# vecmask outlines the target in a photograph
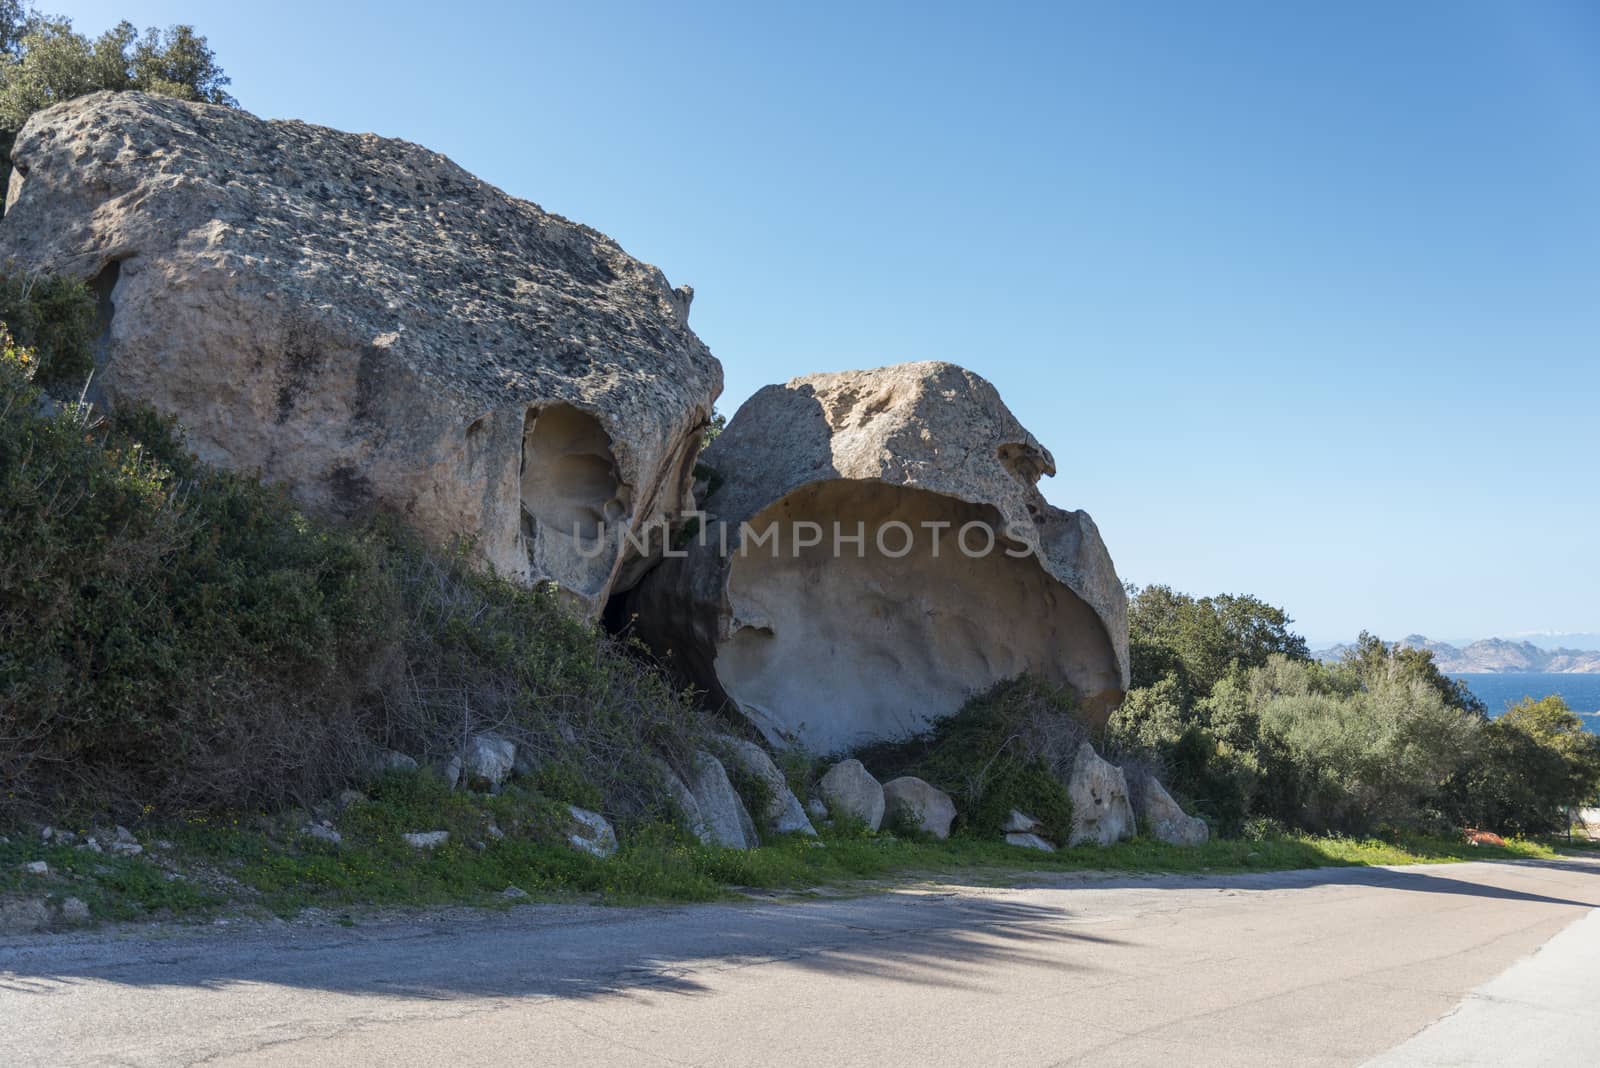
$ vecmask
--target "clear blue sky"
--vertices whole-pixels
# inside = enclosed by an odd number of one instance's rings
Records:
[[[697,293],[692,323],[727,367],[726,412],[762,385],[812,371],[939,357],[985,374],[1059,460],[1049,498],[1095,515],[1125,579],[1199,592],[1251,592],[1286,606],[1313,639],[1418,631],[1443,638],[1600,629],[1600,5],[1578,2],[889,4],[504,3],[48,3],[94,32],[125,16],[141,25],[190,21],[209,38],[247,109],[423,142],[511,192],[602,230]]]

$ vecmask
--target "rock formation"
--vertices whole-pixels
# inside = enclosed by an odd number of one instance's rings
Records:
[[[746,403],[701,459],[713,473],[702,526],[681,557],[665,559],[627,599],[639,633],[713,695],[741,709],[775,745],[799,742],[822,753],[915,732],[998,680],[1028,671],[1073,686],[1091,713],[1107,714],[1128,685],[1126,597],[1096,528],[1086,513],[1061,511],[1044,501],[1036,482],[1056,469],[1050,453],[1015,419],[987,380],[949,363],[912,363],[865,371],[813,375],[763,389]]]
[[[591,611],[637,578],[652,556],[616,539],[621,524],[661,527],[689,507],[694,453],[722,381],[720,365],[686,325],[691,290],[672,288],[659,270],[632,259],[606,236],[505,194],[435,153],[409,143],[292,122],[264,121],[238,110],[129,93],[96,93],[36,113],[17,137],[0,252],[15,270],[66,273],[92,282],[103,312],[96,394],[110,403],[145,402],[178,417],[200,459],[285,484],[301,504],[323,515],[387,509],[440,545],[466,538],[501,573],[527,581],[554,580]],[[594,545],[604,523],[613,540]]]
[[[816,788],[833,819],[844,817],[858,819],[872,832],[880,829],[885,811],[885,798],[883,788],[858,759],[848,759],[835,764],[819,781]]]
[[[890,816],[899,815],[908,820],[920,831],[941,840],[949,838],[951,826],[957,813],[953,800],[947,794],[917,777],[902,776],[883,784],[885,810]]]
[[[1204,820],[1187,814],[1153,775],[1143,774],[1138,788],[1136,808],[1146,834],[1160,841],[1179,846],[1203,846],[1209,840],[1209,828]]]
[[[1068,783],[1068,791],[1073,805],[1071,834],[1067,846],[1091,843],[1103,846],[1133,837],[1136,831],[1136,823],[1125,775],[1122,769],[1102,759],[1087,741],[1080,745]]]

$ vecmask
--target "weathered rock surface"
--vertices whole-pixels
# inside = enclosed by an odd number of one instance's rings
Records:
[[[568,835],[568,842],[572,847],[603,859],[615,854],[620,847],[613,828],[604,815],[570,805],[568,809],[574,823]]]
[[[1202,846],[1209,840],[1209,828],[1203,819],[1186,814],[1154,776],[1144,774],[1139,792],[1139,815],[1148,834],[1160,841],[1179,846]]]
[[[877,831],[881,826],[885,810],[884,789],[859,760],[849,759],[835,764],[818,782],[818,792],[835,819],[845,816],[857,818],[864,822],[869,830]]]
[[[788,785],[786,778],[767,753],[759,745],[744,739],[724,735],[717,739],[729,760],[734,762],[743,772],[765,783],[770,798],[766,812],[762,814],[762,824],[778,834],[797,833],[816,835],[815,830],[805,810]]]
[[[1088,842],[1104,846],[1135,836],[1136,823],[1123,770],[1100,758],[1089,742],[1080,745],[1068,783],[1068,792],[1073,804],[1072,831],[1067,845],[1074,846]]]
[[[708,517],[682,557],[665,559],[627,598],[641,636],[666,653],[703,688],[740,708],[774,745],[798,742],[820,753],[911,733],[958,709],[969,694],[1028,671],[1073,686],[1092,713],[1108,713],[1128,685],[1126,596],[1096,527],[1085,513],[1054,509],[1037,490],[1039,477],[1056,472],[1053,457],[1012,415],[988,381],[949,363],[911,363],[871,370],[808,376],[763,389],[749,400],[701,458],[717,475],[704,507]]]
[[[414,849],[431,849],[445,844],[450,838],[449,832],[444,830],[425,832],[409,832],[402,835],[403,840]]]
[[[1002,828],[1005,833],[1044,833],[1045,829],[1043,823],[1036,818],[1017,809],[1012,809],[1009,814]]]
[[[25,934],[46,929],[51,925],[52,915],[47,902],[43,899],[24,899],[11,901],[0,901],[0,934]]]
[[[468,788],[476,790],[496,790],[511,773],[516,762],[517,748],[513,742],[494,732],[484,732],[469,736],[461,752],[461,777]]]
[[[917,777],[903,776],[883,784],[885,812],[891,814],[903,809],[920,830],[941,840],[948,838],[956,813],[956,807],[950,796]]]
[[[0,235],[0,259],[20,270],[64,273],[89,280],[99,294],[104,325],[96,390],[113,405],[140,400],[179,418],[201,459],[285,484],[303,505],[322,514],[347,515],[382,507],[442,545],[466,537],[498,572],[528,581],[552,579],[590,609],[635,579],[651,552],[596,540],[602,523],[640,528],[688,509],[695,449],[722,381],[720,365],[686,325],[691,295],[599,233],[502,193],[435,153],[409,143],[129,92],[91,94],[38,112],[15,139],[14,172]]]
[[[1005,835],[1005,841],[1011,845],[1043,851],[1052,852],[1056,850],[1055,845],[1039,835],[1031,832],[1012,832]]]
[[[736,849],[752,849],[760,844],[755,824],[729,779],[722,763],[709,752],[696,752],[688,786],[698,807],[702,828],[695,833],[706,843]]]

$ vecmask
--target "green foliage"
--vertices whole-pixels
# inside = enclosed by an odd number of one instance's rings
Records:
[[[1251,596],[1222,595],[1198,599],[1156,584],[1136,591],[1129,604],[1130,646],[1134,688],[1150,687],[1169,675],[1175,678],[1187,701],[1205,696],[1230,670],[1261,666],[1274,654],[1302,660],[1309,656],[1304,639],[1288,629],[1292,621],[1284,611]]]
[[[94,298],[87,287],[77,280],[61,275],[24,276],[16,274],[0,274],[0,322],[5,324],[18,345],[34,352],[38,360],[33,372],[34,383],[47,388],[60,387],[75,397],[95,367],[93,349],[97,326]]]
[[[192,101],[237,106],[237,101],[224,90],[230,82],[204,38],[187,25],[147,29],[142,35],[126,20],[95,39],[75,31],[70,19],[25,9],[17,0],[0,2],[0,197],[10,177],[10,152],[17,133],[35,111],[91,92],[136,90]]]
[[[1529,697],[1484,727],[1479,749],[1462,764],[1452,785],[1449,807],[1456,820],[1496,831],[1529,834],[1566,830],[1569,808],[1593,804],[1600,787],[1600,738],[1586,731],[1580,718],[1557,696],[1535,701]]]
[[[958,713],[935,723],[929,731],[902,742],[878,744],[855,753],[881,780],[912,774],[949,793],[956,802],[961,832],[986,837],[998,837],[1013,807],[1042,821],[1057,841],[1066,841],[1071,831],[1072,805],[1065,786],[1079,745],[1088,731],[1076,717],[1071,692],[1035,677],[1025,676],[1001,682],[987,692],[971,698]]]
[[[0,363],[0,620],[0,814],[110,810],[125,818],[255,807],[321,795],[361,775],[373,744],[391,745],[428,762],[454,751],[467,732],[494,728],[513,739],[548,795],[643,822],[663,811],[652,753],[681,757],[699,743],[700,713],[657,670],[567,611],[551,589],[528,590],[472,569],[463,555],[440,557],[386,522],[358,529],[324,526],[299,513],[277,490],[198,464],[185,452],[171,422],[141,409],[120,412],[111,425],[92,430],[75,409],[41,418],[29,354],[9,344]]]

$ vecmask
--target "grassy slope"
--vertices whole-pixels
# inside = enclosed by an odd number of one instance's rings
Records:
[[[99,919],[202,917],[225,911],[291,916],[308,907],[339,911],[372,907],[505,904],[502,891],[515,885],[536,900],[595,900],[610,903],[709,901],[729,896],[738,888],[802,890],[911,876],[996,882],[1030,872],[1098,871],[1214,873],[1554,856],[1553,849],[1530,842],[1515,842],[1503,850],[1428,839],[1388,842],[1302,837],[1258,841],[1226,840],[1187,850],[1141,839],[1105,849],[1085,847],[1045,855],[988,840],[916,841],[857,834],[788,839],[747,853],[706,847],[663,825],[637,831],[620,854],[603,862],[560,845],[560,811],[536,796],[512,792],[496,797],[447,792],[424,776],[396,776],[382,781],[331,819],[344,838],[336,847],[299,832],[311,814],[195,820],[141,831],[147,854],[129,859],[47,844],[15,832],[0,850],[0,896],[78,896]],[[402,841],[405,831],[449,830],[449,843],[421,852]],[[42,858],[52,867],[49,876],[28,875],[19,865]]]

